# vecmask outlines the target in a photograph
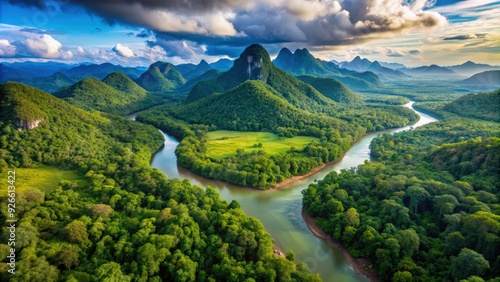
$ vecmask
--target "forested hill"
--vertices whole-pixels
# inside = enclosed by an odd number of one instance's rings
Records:
[[[136,81],[140,86],[149,91],[164,94],[168,92],[171,92],[185,84],[186,80],[181,73],[177,71],[173,65],[169,63],[159,61],[151,65],[146,72],[143,73]]]
[[[0,129],[2,133],[0,141],[0,172],[5,176],[8,170],[19,173],[29,168],[48,178],[48,166],[69,170],[79,176],[79,180],[62,180],[41,191],[34,187],[16,191],[16,267],[14,277],[7,273],[8,265],[4,262],[0,262],[0,280],[25,281],[205,281],[320,281],[319,276],[308,273],[306,264],[295,265],[292,252],[286,260],[272,255],[272,240],[259,221],[244,214],[237,202],[228,203],[221,200],[213,188],[202,189],[184,181],[166,179],[164,175],[149,166],[150,154],[163,143],[162,135],[153,127],[114,116],[110,118],[104,114],[96,112],[90,113],[75,107],[51,95],[31,87],[16,83],[0,84]],[[36,128],[18,130],[16,121],[21,118],[42,119]],[[0,253],[5,258],[11,251],[5,240],[0,246]],[[6,225],[6,213],[0,213],[0,224]],[[2,239],[8,236],[8,228],[0,230]],[[23,184],[25,179],[17,178],[16,183]]]
[[[475,74],[472,76],[460,82],[464,84],[487,87],[500,87],[500,70],[491,70]]]
[[[156,105],[162,102],[164,98],[149,93],[134,82],[124,74],[115,72],[108,75],[101,81],[95,78],[86,78],[68,87],[62,89],[54,94],[55,96],[63,99],[76,106],[86,110],[97,110],[122,115],[130,113]]]
[[[463,96],[452,102],[444,106],[443,109],[450,112],[466,117],[471,117],[485,120],[490,121],[495,121],[500,122],[500,89],[495,91],[487,93],[471,94]]]
[[[355,93],[337,80],[332,78],[325,78],[310,76],[299,76],[298,79],[313,86],[317,90],[326,97],[331,99],[336,102],[344,104],[353,106],[361,104],[361,98]]]
[[[176,116],[191,123],[201,123],[215,125],[221,128],[232,130],[255,131],[263,131],[280,132],[280,127],[287,128],[297,128],[302,135],[316,135],[311,131],[325,129],[331,127],[336,124],[345,131],[346,134],[355,134],[356,131],[361,129],[354,126],[350,129],[345,122],[342,123],[335,119],[313,115],[309,112],[296,108],[291,104],[279,93],[275,89],[261,81],[257,80],[249,80],[222,94],[216,94],[192,103],[184,105],[173,110]]]

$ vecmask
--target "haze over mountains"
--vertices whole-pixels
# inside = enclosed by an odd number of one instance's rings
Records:
[[[338,66],[344,68],[360,72],[365,71],[371,71],[377,74],[382,79],[410,78],[411,77],[415,79],[424,78],[432,78],[437,79],[436,75],[442,78],[447,78],[456,79],[459,77],[467,77],[482,72],[490,70],[499,70],[500,66],[494,66],[486,64],[479,64],[469,61],[459,65],[447,66],[440,66],[433,64],[433,65],[409,68],[401,64],[373,61],[357,56],[351,61],[338,62]]]
[[[345,84],[350,88],[354,90],[360,90],[374,89],[383,85],[378,76],[371,72],[359,72],[340,68],[332,62],[323,61],[312,56],[307,49],[297,49],[294,54],[288,48],[283,48],[273,62],[277,67],[294,75],[310,75],[334,78]]]
[[[156,62],[148,68],[140,67],[125,67],[111,63],[71,65],[54,62],[39,63],[35,62],[13,63],[0,63],[0,81],[18,81],[39,88],[50,93],[54,93],[64,87],[69,86],[85,78],[93,77],[100,80],[114,72],[120,72],[136,82],[142,87],[148,91],[159,93],[170,93],[176,91],[186,96],[198,82],[216,78],[223,72],[230,70],[233,66],[234,60],[223,59],[210,64],[203,60],[198,64],[185,64],[175,65],[165,62]],[[385,89],[384,83],[398,82],[410,79],[416,80],[420,79],[445,80],[456,81],[473,90],[491,90],[498,86],[498,80],[495,72],[465,79],[484,71],[500,70],[500,66],[493,66],[485,64],[479,64],[469,61],[460,65],[449,66],[445,67],[436,65],[408,68],[401,64],[373,61],[357,56],[352,61],[338,62],[327,62],[314,57],[307,49],[298,49],[293,52],[283,47],[272,63],[277,67],[293,75],[310,75],[320,77],[336,79],[349,88],[355,91],[367,92]]]

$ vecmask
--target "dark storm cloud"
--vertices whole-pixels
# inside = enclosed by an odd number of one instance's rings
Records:
[[[93,7],[109,5],[130,5],[137,4],[149,9],[164,9],[173,10],[196,11],[204,11],[224,8],[229,7],[236,7],[245,5],[249,1],[243,0],[180,0],[109,0],[105,1],[85,0],[58,0],[54,2],[62,4],[77,4],[88,7]],[[32,7],[42,9],[46,9],[49,5],[46,4],[54,1],[55,0],[44,1],[46,0],[8,0],[9,4],[27,7]]]
[[[136,35],[145,39],[155,35],[157,42],[149,40],[148,45],[177,48],[173,41],[195,42],[191,46],[204,44],[207,54],[217,54],[233,47],[243,47],[253,43],[268,44],[276,44],[295,43],[299,45],[312,47],[317,46],[351,45],[382,37],[387,33],[398,33],[411,29],[422,29],[442,25],[447,21],[439,13],[422,10],[433,1],[421,0],[386,0],[382,2],[375,0],[346,0],[342,1],[326,0],[258,0],[254,1],[236,0],[175,0],[171,1],[153,0],[140,1],[136,0],[58,0],[64,6],[82,6],[91,13],[99,15],[109,24],[119,22],[142,27],[155,33],[142,32]],[[23,0],[11,3],[24,6],[45,7],[51,2]],[[185,56],[179,49],[174,51]]]
[[[148,30],[143,29],[143,30],[140,31],[136,36],[136,37],[143,38],[147,38],[151,36],[152,34],[152,32]]]

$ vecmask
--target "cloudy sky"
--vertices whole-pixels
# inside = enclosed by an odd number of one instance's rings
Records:
[[[276,55],[282,47],[287,47],[293,51],[298,48],[307,48],[316,56],[325,60],[351,60],[357,55],[373,60],[402,63],[411,66],[435,64],[446,65],[460,64],[469,60],[481,63],[500,65],[500,16],[500,2],[492,0],[258,0],[98,0],[2,0],[0,10],[0,61],[47,60],[71,63],[88,62],[109,62],[125,65],[148,65],[158,60],[170,61],[175,64],[186,62],[198,63],[202,58],[210,62],[225,57],[234,58],[247,46],[253,43],[261,43],[272,55]]]

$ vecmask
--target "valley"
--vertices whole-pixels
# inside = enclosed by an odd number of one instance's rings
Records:
[[[301,151],[307,145],[314,141],[318,141],[319,139],[313,137],[301,136],[296,136],[289,138],[284,138],[272,133],[262,132],[248,132],[226,131],[214,131],[207,133],[208,140],[206,145],[208,157],[219,159],[236,155],[239,148],[240,149],[250,151],[257,151],[261,150],[270,155],[275,155],[292,150],[296,150]]]

